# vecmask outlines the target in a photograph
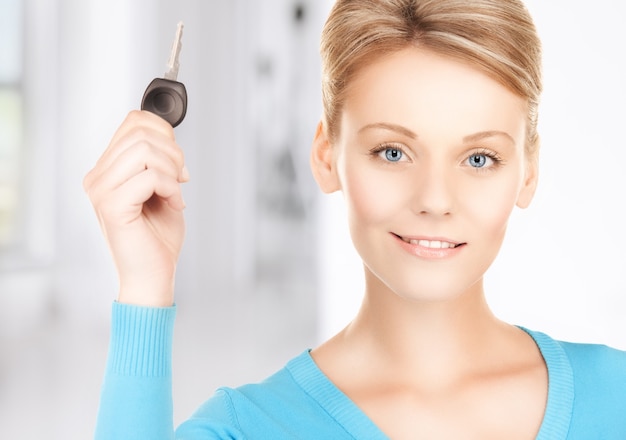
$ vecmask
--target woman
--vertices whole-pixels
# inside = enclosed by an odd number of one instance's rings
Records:
[[[344,193],[352,239],[364,265],[366,285],[363,303],[355,319],[334,338],[288,362],[287,366],[262,383],[219,391],[173,433],[170,372],[175,268],[184,233],[180,184],[189,178],[171,128],[154,115],[132,111],[95,167],[84,180],[114,258],[121,282],[113,314],[112,337],[97,430],[97,438],[196,439],[231,438],[391,439],[440,438],[557,439],[626,438],[626,353],[605,347],[557,342],[543,334],[505,324],[491,313],[483,292],[483,276],[500,249],[511,210],[529,206],[536,188],[538,151],[537,108],[541,91],[540,44],[531,18],[519,0],[337,0],[322,34],[324,112],[311,149],[311,169],[322,191]]]

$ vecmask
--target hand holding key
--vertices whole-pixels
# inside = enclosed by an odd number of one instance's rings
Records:
[[[109,145],[94,167],[85,177],[84,186],[93,206],[116,267],[119,280],[118,302],[157,307],[168,306],[173,303],[174,281],[178,257],[184,240],[185,226],[183,211],[185,206],[180,185],[189,179],[181,148],[176,144],[172,127],[161,118],[144,111],[133,111],[126,118],[113,137]]]
[[[187,101],[187,93],[184,84],[177,81],[179,66],[179,58],[182,45],[182,35],[183,23],[179,21],[176,34],[168,64],[168,69],[163,78],[155,78],[148,86],[143,96],[141,106],[142,110],[146,110],[158,115],[167,121],[174,127],[180,124],[186,115]]]
[[[179,124],[185,116],[186,106],[186,93],[184,85],[176,81],[182,24],[179,25],[166,77],[155,79],[147,89],[141,107],[149,111],[132,111],[118,129],[107,148],[92,170],[84,178],[84,187],[93,205],[116,266],[120,284],[118,302],[157,307],[172,305],[173,300],[174,279],[178,257],[182,246],[185,230],[181,184],[189,179],[182,151],[175,141],[173,127]]]

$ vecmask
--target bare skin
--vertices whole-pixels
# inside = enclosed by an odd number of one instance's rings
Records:
[[[334,338],[312,351],[313,358],[322,371],[391,439],[534,439],[540,427],[547,398],[547,372],[543,359],[533,341],[526,333],[495,318],[488,309],[479,285],[457,301],[441,304],[417,305],[392,295],[370,275],[367,287],[369,292],[355,320]]]
[[[522,330],[498,320],[486,304],[482,277],[499,251],[510,213],[515,205],[524,208],[530,203],[536,184],[536,166],[525,154],[525,108],[521,99],[485,75],[461,63],[412,47],[366,66],[355,80],[345,106],[338,140],[328,140],[323,125],[319,125],[312,151],[312,171],[325,192],[344,192],[353,242],[364,262],[366,289],[362,306],[354,321],[336,336],[311,352],[316,365],[391,439],[534,439],[540,428],[547,401],[547,368],[535,342]]]
[[[85,177],[83,185],[93,205],[116,266],[120,283],[118,302],[147,306],[164,307],[173,305],[175,269],[184,238],[185,227],[183,213],[185,205],[181,193],[180,183],[186,182],[189,178],[182,151],[175,141],[172,127],[162,119],[148,112],[133,111],[128,116],[113,137],[107,149],[90,172]]]

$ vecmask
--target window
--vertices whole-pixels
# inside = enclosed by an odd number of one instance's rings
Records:
[[[1,0],[0,5],[0,251],[12,245],[17,235],[21,170],[23,117],[22,105],[23,99],[21,83],[22,75],[22,54],[23,50],[22,37],[22,0]]]

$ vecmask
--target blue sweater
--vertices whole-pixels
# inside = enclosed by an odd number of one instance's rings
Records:
[[[246,385],[235,389],[221,388],[174,432],[172,416],[171,371],[172,338],[175,308],[145,308],[114,303],[113,310],[111,340],[96,429],[96,440],[144,439],[148,440],[175,439],[185,440],[216,439],[355,439],[382,440],[387,438],[368,417],[319,370],[307,350],[289,362],[283,369],[259,384]],[[626,353],[600,345],[576,344],[556,341],[544,334],[525,329],[537,343],[548,367],[549,380],[548,403],[537,440],[578,439],[626,440]]]

